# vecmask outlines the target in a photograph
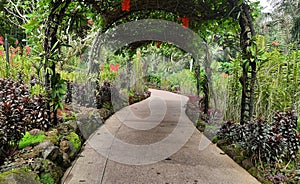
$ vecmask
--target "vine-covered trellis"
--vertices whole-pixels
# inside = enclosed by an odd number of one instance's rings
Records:
[[[242,65],[243,71],[240,81],[242,85],[241,116],[241,124],[243,124],[251,119],[252,117],[254,98],[254,87],[256,76],[256,62],[251,60],[252,55],[248,53],[248,47],[251,46],[252,38],[255,34],[251,17],[249,5],[242,0],[224,0],[216,1],[212,0],[208,1],[186,0],[123,0],[125,1],[117,0],[113,1],[101,0],[85,0],[86,5],[91,6],[95,12],[102,16],[104,25],[103,31],[105,31],[112,27],[118,22],[122,20],[124,22],[129,17],[139,15],[139,18],[146,18],[150,11],[159,11],[171,13],[182,18],[183,23],[187,24],[188,22],[200,24],[207,21],[227,18],[231,18],[238,20],[240,28],[240,46],[243,53],[244,60],[248,61]],[[60,0],[52,2],[49,16],[46,24],[44,49],[47,53],[45,67],[52,68],[52,73],[46,71],[45,81],[48,88],[54,87],[54,81],[50,79],[55,79],[55,60],[53,57],[53,52],[59,47],[57,35],[58,29],[65,15],[65,11],[72,0]],[[190,28],[193,29],[192,25]]]

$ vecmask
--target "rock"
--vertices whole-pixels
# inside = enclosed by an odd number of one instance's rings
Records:
[[[60,144],[60,148],[63,152],[67,152],[70,148],[70,142],[65,140],[63,142],[62,140]]]
[[[50,131],[45,133],[46,137],[44,139],[45,141],[49,141],[53,143],[54,145],[58,145],[59,141],[59,135],[58,135],[59,133],[57,129],[54,129]]]
[[[59,150],[57,146],[50,146],[48,147],[44,150],[43,150],[42,154],[44,159],[48,159],[52,161],[54,161],[57,157],[59,153]]]
[[[250,158],[248,158],[242,161],[242,166],[247,170],[251,169],[253,166],[254,168],[254,166]]]
[[[40,182],[35,179],[38,178],[37,174],[33,172],[27,172],[23,169],[16,169],[14,170],[13,170],[6,172],[0,174],[0,183],[3,184],[40,184]]]
[[[59,150],[57,146],[54,146],[54,144],[52,142],[48,141],[41,143],[35,147],[34,146],[34,150],[38,150],[42,155],[44,159],[55,160],[59,153]]]
[[[46,142],[43,142],[39,144],[32,149],[36,150],[40,150],[38,151],[44,150],[49,147],[54,146],[54,144],[53,143],[49,141],[44,141]]]
[[[74,131],[73,127],[69,124],[61,123],[63,124],[60,124],[57,128],[59,136],[60,135],[68,135],[70,131]]]
[[[37,129],[33,129],[29,131],[29,134],[34,136],[45,133],[41,130]]]
[[[102,124],[102,120],[99,116],[98,118],[94,117],[89,118],[87,117],[86,119],[82,118],[80,119],[82,120],[78,121],[78,126],[82,135],[85,139],[88,139],[90,135],[96,131],[103,123]]]
[[[66,122],[65,123],[65,124],[70,125],[76,133],[78,130],[78,126],[76,121],[74,120],[70,120]]]

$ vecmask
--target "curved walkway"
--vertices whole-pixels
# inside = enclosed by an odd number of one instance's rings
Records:
[[[73,165],[66,173],[63,179],[62,183],[67,184],[97,184],[106,183],[110,184],[125,183],[131,184],[150,183],[174,184],[193,183],[215,183],[242,184],[259,183],[256,179],[249,174],[214,145],[201,133],[196,129],[185,113],[185,105],[188,99],[183,96],[163,91],[151,90],[151,97],[141,102],[125,108],[116,113],[106,121],[104,125],[95,132],[87,141],[80,156]]]

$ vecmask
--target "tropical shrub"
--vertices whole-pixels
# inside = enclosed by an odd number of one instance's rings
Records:
[[[5,154],[5,150],[10,150],[9,147],[16,146],[18,141],[22,138],[26,131],[36,128],[42,130],[47,130],[51,127],[51,123],[50,114],[46,106],[44,96],[40,95],[30,96],[30,88],[21,82],[19,81],[15,82],[11,79],[6,79],[0,78],[0,147],[1,151],[0,158],[0,164],[7,155]]]
[[[220,129],[217,135],[219,139],[225,140],[230,144],[238,144],[244,147],[247,151],[250,156],[257,161],[265,161],[273,163],[278,162],[285,159],[286,160],[295,159],[299,153],[300,149],[300,135],[297,131],[297,117],[293,111],[289,111],[284,113],[277,112],[274,117],[272,122],[269,123],[261,118],[257,119],[246,124],[242,125],[236,123],[228,122],[223,124]]]

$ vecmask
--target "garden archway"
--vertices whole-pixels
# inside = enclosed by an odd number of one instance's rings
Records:
[[[224,18],[231,18],[238,20],[240,28],[240,45],[244,58],[247,62],[242,65],[243,69],[243,73],[240,79],[242,86],[241,117],[240,120],[242,124],[251,119],[252,115],[254,98],[254,86],[256,75],[256,61],[250,60],[251,56],[247,51],[247,47],[251,46],[251,38],[256,34],[253,28],[249,5],[244,1],[224,0],[217,3],[214,1],[206,1],[208,2],[189,0],[134,0],[130,1],[126,0],[124,2],[118,1],[100,1],[90,0],[85,3],[91,6],[97,13],[103,17],[104,27],[103,31],[107,30],[116,24],[120,21],[125,21],[131,17],[146,17],[153,11],[170,12],[180,17],[187,16],[191,24],[190,29],[196,29],[196,25],[209,20],[214,20]],[[50,60],[53,47],[55,47],[58,40],[57,33],[59,26],[65,16],[65,12],[72,0],[65,1],[61,0],[52,3],[51,12],[49,15],[46,25],[44,50],[47,52],[46,61]],[[55,63],[46,62],[45,67],[50,67],[53,71],[53,75],[55,75]],[[45,78],[46,86],[50,87],[50,73],[47,73]],[[126,1],[129,5],[129,9],[124,10],[121,5]]]

